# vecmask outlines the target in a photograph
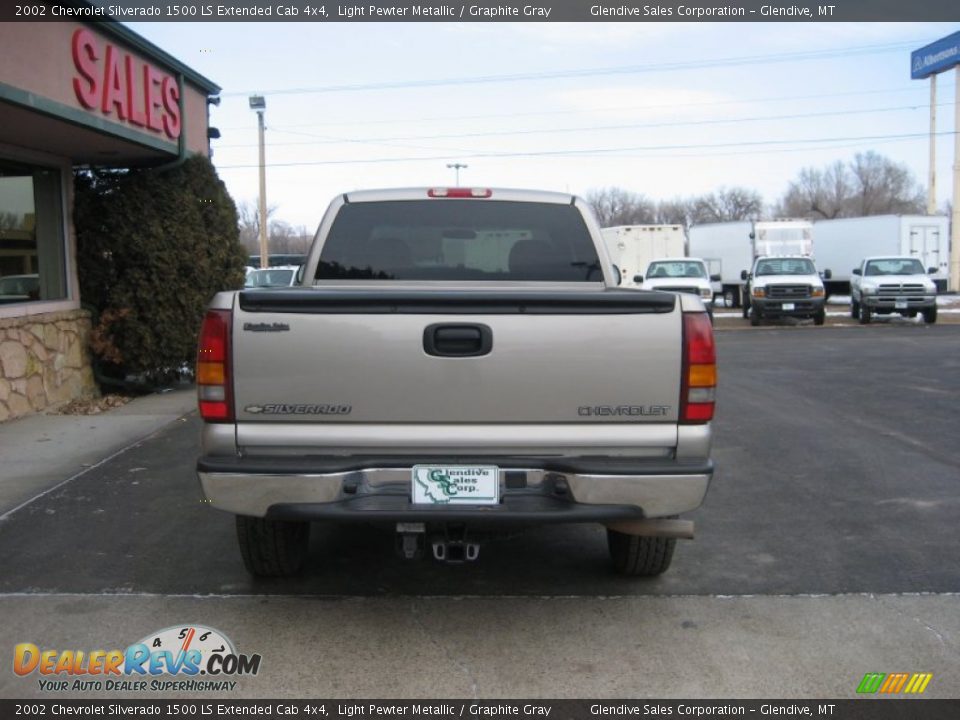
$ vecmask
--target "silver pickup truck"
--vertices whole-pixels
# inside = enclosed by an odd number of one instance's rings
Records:
[[[929,268],[926,273],[919,259],[908,256],[866,257],[859,267],[854,269],[850,282],[851,292],[851,316],[862,324],[869,324],[873,315],[887,315],[896,313],[904,317],[916,317],[919,312],[927,324],[934,324],[937,319],[937,287],[927,274],[934,274],[937,268]]]
[[[428,554],[445,561],[475,560],[484,535],[505,527],[549,523],[599,523],[606,526],[614,568],[623,575],[657,575],[669,567],[677,537],[693,537],[693,523],[675,517],[700,506],[713,473],[710,451],[716,372],[711,323],[699,296],[619,288],[594,217],[584,201],[568,194],[494,189],[435,188],[355,192],[336,197],[323,217],[297,287],[220,292],[211,303],[201,330],[197,374],[200,412],[204,422],[198,472],[203,494],[213,507],[235,514],[241,551],[247,570],[256,575],[285,575],[299,571],[305,560],[310,523],[386,523],[397,530],[397,548],[405,558]]]

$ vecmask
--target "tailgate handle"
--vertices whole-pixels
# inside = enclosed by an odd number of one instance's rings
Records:
[[[488,354],[492,348],[492,331],[488,326],[480,324],[436,324],[425,327],[423,337],[423,343],[425,352],[430,355],[444,357],[474,357]]]

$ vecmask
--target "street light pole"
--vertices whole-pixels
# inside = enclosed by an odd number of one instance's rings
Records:
[[[258,120],[259,148],[259,221],[260,268],[265,268],[269,267],[267,224],[265,164],[265,128],[264,123],[265,97],[256,95],[250,97],[249,102],[251,109],[257,110]]]
[[[455,170],[455,185],[458,186],[460,185],[459,180],[459,173],[460,169],[465,169],[469,166],[466,164],[454,163],[452,164],[447,164],[446,168]]]

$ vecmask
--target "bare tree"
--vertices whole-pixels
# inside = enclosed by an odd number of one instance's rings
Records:
[[[620,225],[647,224],[652,224],[656,222],[656,209],[654,203],[644,195],[627,191],[621,188],[611,187],[589,191],[585,199],[591,204],[602,227],[608,227]]]
[[[304,226],[297,228],[282,220],[271,220],[269,226],[269,248],[271,253],[293,254],[306,253],[309,248],[312,238],[308,235]]]
[[[690,225],[693,201],[689,199],[677,198],[673,198],[675,199],[659,201],[656,208],[655,222],[658,224],[681,224],[685,226]]]
[[[260,221],[258,203],[244,201],[237,204],[238,223],[241,243],[251,254],[259,254],[260,250],[259,243]],[[277,205],[268,205],[267,210],[268,224],[277,210]],[[270,231],[270,225],[268,225],[268,242]]]
[[[783,216],[827,219],[895,213],[905,214],[925,212],[924,189],[916,183],[906,166],[898,164],[872,151],[856,155],[848,164],[838,161],[822,170],[805,167],[789,185],[787,191],[777,206],[776,213]]]
[[[763,207],[762,197],[756,191],[740,187],[722,188],[716,192],[694,198],[690,201],[690,208],[689,217],[691,225],[695,224],[756,219],[762,215]]]

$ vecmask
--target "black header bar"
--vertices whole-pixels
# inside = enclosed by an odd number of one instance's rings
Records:
[[[63,21],[68,20],[145,22],[290,22],[307,23],[330,22],[749,22],[845,22],[862,21],[883,22],[960,21],[960,6],[953,0],[843,0],[763,2],[759,0],[655,0],[640,2],[633,0],[533,0],[529,2],[478,0],[467,2],[440,0],[413,2],[409,0],[359,0],[355,2],[330,2],[326,0],[172,0],[62,0],[58,2],[13,0],[0,8],[0,21]]]

